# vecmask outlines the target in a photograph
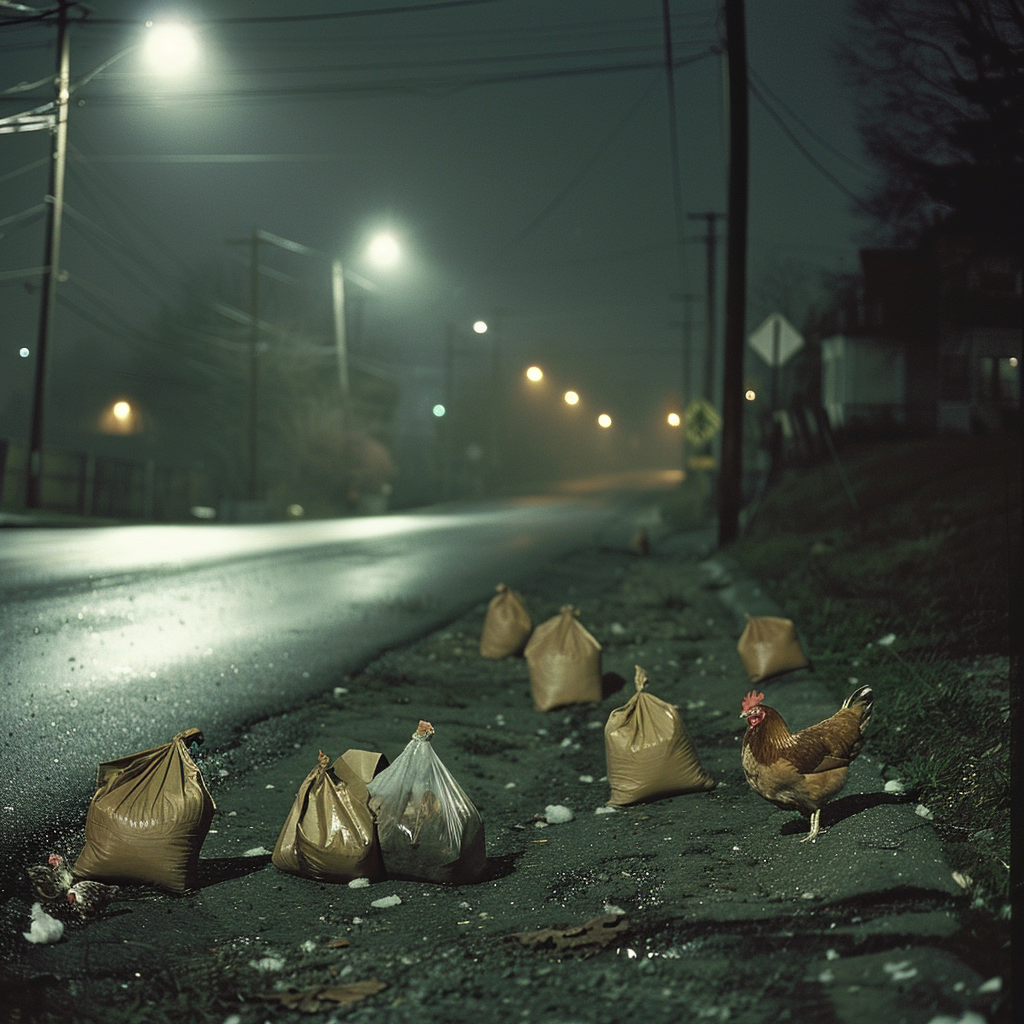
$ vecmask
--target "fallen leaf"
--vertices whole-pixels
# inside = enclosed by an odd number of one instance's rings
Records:
[[[357,982],[339,986],[323,986],[300,991],[291,991],[267,993],[260,997],[265,1001],[278,1003],[286,1009],[309,1013],[316,1013],[329,1008],[331,1004],[349,1005],[381,991],[387,987],[385,983],[374,978],[367,981]]]
[[[558,951],[573,953],[585,956],[590,955],[605,947],[628,929],[628,921],[623,915],[609,914],[589,920],[581,925],[563,928],[549,928],[533,931],[514,933],[506,938],[518,940],[522,945],[529,947],[539,947],[550,946]]]
[[[326,943],[328,948],[340,948],[350,946],[350,940],[339,938]]]

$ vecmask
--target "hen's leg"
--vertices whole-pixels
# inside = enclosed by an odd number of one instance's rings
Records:
[[[810,829],[809,834],[800,842],[814,841],[820,830],[820,808],[813,812],[810,818]]]

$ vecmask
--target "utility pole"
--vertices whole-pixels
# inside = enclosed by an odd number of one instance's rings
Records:
[[[59,0],[58,19],[56,91],[56,107],[49,189],[40,318],[37,344],[29,450],[27,462],[26,507],[32,509],[40,508],[41,494],[45,385],[48,343],[56,301],[56,286],[60,277],[60,257],[67,141],[68,104],[70,88],[70,62],[68,28],[68,14],[69,0]]]
[[[247,496],[249,500],[254,501],[258,498],[258,461],[259,455],[258,432],[259,340],[260,333],[259,320],[260,290],[259,283],[259,251],[260,235],[258,229],[253,227],[250,243],[250,385],[249,408],[249,451]]]
[[[716,235],[715,224],[716,220],[723,219],[725,215],[718,212],[688,213],[689,220],[705,220],[707,225],[707,233],[703,240],[706,245],[706,341],[704,379],[704,396],[708,402],[713,402],[714,360],[716,344]]]
[[[748,97],[744,0],[725,0],[726,50],[728,64],[729,154],[726,295],[726,322],[724,344],[723,401],[723,433],[719,487],[719,517],[718,544],[723,547],[739,537],[739,514],[742,498],[742,377],[745,334],[746,266],[749,160]]]

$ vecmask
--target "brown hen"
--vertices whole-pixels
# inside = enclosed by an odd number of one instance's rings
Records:
[[[743,699],[741,716],[747,719],[747,728],[742,742],[741,757],[744,773],[751,788],[765,799],[783,809],[799,811],[810,819],[810,832],[801,842],[815,839],[819,832],[820,809],[842,789],[847,780],[849,766],[862,747],[864,730],[871,716],[873,693],[870,687],[864,686],[853,692],[833,716],[793,734],[776,710],[762,703],[765,695],[752,691]]]

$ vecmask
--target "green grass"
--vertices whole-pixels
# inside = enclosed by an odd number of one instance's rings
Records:
[[[1021,508],[1019,443],[1009,438],[942,438],[848,448],[839,454],[858,506],[851,505],[834,462],[785,473],[757,510],[744,535],[728,552],[759,581],[796,623],[821,679],[834,681],[837,698],[845,696],[850,676],[871,684],[877,693],[870,745],[935,817],[952,867],[971,877],[975,902],[997,912],[1008,898],[1010,821],[1009,754],[1010,603],[1019,599],[1019,569]],[[876,643],[890,633],[896,638],[889,646]]]

